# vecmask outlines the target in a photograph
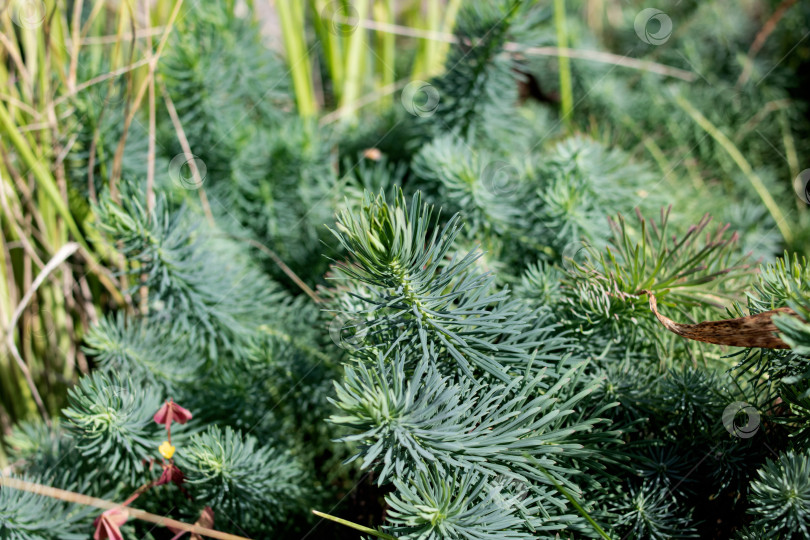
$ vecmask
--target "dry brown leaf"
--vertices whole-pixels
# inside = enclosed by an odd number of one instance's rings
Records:
[[[649,304],[652,311],[665,328],[674,333],[685,338],[708,343],[732,346],[752,348],[786,349],[790,347],[778,337],[778,329],[771,320],[773,316],[782,313],[798,317],[795,311],[788,307],[780,308],[744,317],[714,321],[706,321],[695,324],[683,324],[677,323],[658,312],[656,297],[649,291],[643,290],[638,294],[647,294],[649,298]]]
[[[198,526],[213,529],[214,523],[214,515],[213,511],[209,506],[205,506],[199,518],[194,524]],[[178,534],[171,540],[179,538],[188,531],[178,528],[169,526],[168,528],[173,532]],[[202,536],[195,533],[190,533],[190,540],[203,540]]]
[[[199,519],[195,524],[204,527],[213,529],[214,524],[214,514],[212,509],[207,505],[203,510]],[[195,534],[191,536],[195,540],[203,540],[200,535]]]

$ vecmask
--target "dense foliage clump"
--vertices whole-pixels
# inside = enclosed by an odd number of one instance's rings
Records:
[[[806,103],[790,79],[807,66],[807,47],[790,54],[804,27],[791,22],[753,60],[746,55],[760,25],[753,1],[738,9],[732,2],[680,3],[666,16],[684,29],[656,45],[632,31],[640,5],[607,7],[610,23],[585,25],[579,12],[567,16],[569,48],[603,47],[695,75],[691,81],[618,63],[573,61],[567,76],[556,56],[537,55],[537,48],[557,45],[562,30],[551,8],[528,1],[464,2],[444,70],[381,114],[359,112],[361,121],[325,126],[299,113],[284,62],[263,46],[259,26],[225,1],[183,12],[156,70],[165,106],[156,110],[156,150],[150,155],[149,130],[136,122],[128,133],[121,164],[115,159],[126,103],[99,104],[94,86],[77,91],[57,112],[80,114],[64,157],[67,187],[89,217],[87,228],[125,302],[98,315],[81,340],[93,370],[70,389],[62,416],[49,424],[22,421],[4,440],[12,476],[178,518],[247,537],[353,536],[350,528],[315,521],[311,509],[335,514],[382,538],[439,539],[806,537],[810,526],[810,267],[806,261],[810,214],[788,185],[797,175],[795,156],[810,155]],[[87,538],[107,512],[4,487],[0,491],[0,539]],[[648,306],[651,293],[664,314],[684,324],[743,316],[789,306],[798,315],[773,318],[786,349],[736,349],[686,340],[664,329]],[[147,523],[130,518],[119,525],[124,538],[170,538]],[[540,99],[521,99],[526,86],[538,86]],[[155,413],[178,406],[175,424]],[[795,6],[792,18],[810,20],[806,6]],[[564,110],[567,91],[579,98],[573,110]]]

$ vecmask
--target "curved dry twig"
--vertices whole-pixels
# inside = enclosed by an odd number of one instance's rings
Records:
[[[190,524],[127,506],[123,506],[106,500],[48,486],[8,476],[0,475],[0,486],[3,486],[77,504],[91,506],[105,510],[109,510],[125,508],[129,517],[152,523],[159,526],[166,527],[194,534],[222,540],[251,540],[247,538],[211,529],[197,524]]]
[[[27,365],[21,356],[14,341],[14,330],[20,317],[37,290],[49,275],[60,265],[80,248],[79,244],[71,242],[61,247],[49,262],[43,268],[16,308],[8,324],[6,334],[6,343],[8,348],[26,379],[33,398],[45,422],[50,426],[51,424],[47,410],[34,382],[33,378]]]

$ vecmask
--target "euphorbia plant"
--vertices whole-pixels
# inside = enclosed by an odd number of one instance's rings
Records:
[[[158,424],[166,425],[167,439],[157,448],[162,458],[162,471],[159,478],[151,480],[140,487],[123,502],[120,508],[111,509],[104,512],[94,520],[94,540],[124,540],[120,528],[128,520],[127,506],[152,487],[174,482],[182,490],[184,475],[175,464],[173,459],[176,449],[171,443],[171,435],[172,423],[184,424],[193,417],[191,412],[169,399],[160,408],[153,416],[153,420]],[[205,508],[209,513],[213,524],[213,513],[209,508]],[[149,472],[153,468],[150,462]]]

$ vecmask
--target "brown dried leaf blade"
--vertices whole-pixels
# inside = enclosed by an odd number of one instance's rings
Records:
[[[683,324],[677,323],[658,312],[656,297],[649,291],[644,290],[639,293],[649,295],[649,305],[658,320],[670,331],[684,338],[708,343],[731,346],[754,348],[785,349],[791,348],[777,336],[779,331],[772,321],[773,316],[781,313],[799,317],[789,306],[744,317],[715,321],[706,321],[695,324]]]

